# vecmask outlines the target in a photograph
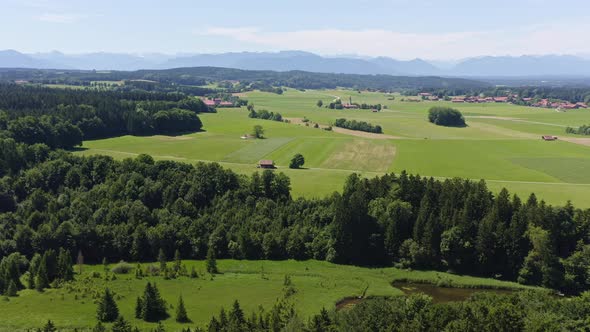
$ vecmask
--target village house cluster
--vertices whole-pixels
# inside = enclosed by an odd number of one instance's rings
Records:
[[[521,98],[517,95],[512,95],[510,96],[482,97],[476,96],[468,96],[470,97],[457,96],[453,97],[449,100],[453,103],[510,103],[516,101],[521,100],[528,105],[533,107],[552,108],[565,110],[585,108],[589,108],[587,104],[581,102],[573,103],[566,101],[551,101],[548,99],[542,99],[539,101],[533,103],[534,99],[532,98]],[[440,100],[439,98],[429,93],[424,92],[417,95],[423,98],[434,101]]]
[[[547,99],[543,99],[538,102],[531,105],[531,106],[536,107],[552,108],[561,109],[573,109],[588,108],[588,107],[585,103],[577,102],[579,103],[561,102],[552,102]]]

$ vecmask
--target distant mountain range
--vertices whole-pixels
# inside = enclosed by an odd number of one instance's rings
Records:
[[[155,54],[139,55],[116,53],[93,53],[74,55],[68,55],[58,52],[27,54],[12,50],[0,51],[0,68],[74,69],[89,70],[129,70],[211,66],[251,70],[264,70],[283,71],[298,70],[323,73],[407,75],[412,76],[438,76],[511,77],[542,76],[590,76],[590,57],[563,55],[523,56],[518,57],[502,56],[495,57],[489,56],[466,59],[447,63],[438,61],[431,62],[420,59],[405,61],[385,57],[363,58],[349,56],[327,57],[300,51],[223,53],[217,54],[173,55]]]

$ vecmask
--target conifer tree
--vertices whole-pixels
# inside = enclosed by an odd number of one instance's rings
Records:
[[[177,249],[176,249],[174,257],[174,267],[173,267],[175,272],[179,272],[181,267],[181,258],[180,251]]]
[[[34,289],[35,287],[35,275],[31,272],[29,271],[27,275],[27,288],[30,289]]]
[[[209,246],[209,248],[207,252],[206,260],[206,264],[207,272],[212,273],[210,274],[215,274],[219,272],[217,267],[216,260],[215,251],[213,247],[214,246]]]
[[[48,321],[40,331],[45,332],[57,332],[57,329],[54,324],[51,320],[48,320]]]
[[[229,314],[229,323],[232,328],[232,330],[241,330],[241,328],[245,323],[245,319],[243,311],[240,306],[238,301],[236,299],[232,305],[232,309]]]
[[[47,270],[46,260],[42,259],[39,265],[39,266],[35,279],[35,286],[36,290],[41,291],[44,289],[49,287],[49,280]]]
[[[140,319],[142,318],[143,303],[141,297],[137,297],[135,309],[135,318]]]
[[[160,272],[164,273],[166,270],[166,261],[167,259],[163,249],[160,248],[158,256],[158,261],[160,265]]]
[[[114,299],[112,294],[108,288],[106,288],[105,291],[98,304],[97,313],[97,319],[102,322],[111,322],[116,320],[119,315],[119,311],[116,303]]]
[[[8,287],[6,291],[6,295],[10,297],[13,297],[17,296],[17,292],[18,290],[16,285],[13,280],[10,280]]]
[[[58,278],[65,281],[69,281],[73,280],[74,270],[73,272],[72,261],[70,254],[65,250],[61,247],[58,258],[57,275]]]
[[[112,332],[130,332],[133,330],[132,329],[129,323],[121,316],[119,316],[112,326]]]
[[[152,322],[167,318],[168,316],[166,309],[166,303],[161,297],[156,285],[149,282],[145,286],[144,295],[137,301],[136,308],[136,315],[138,312],[137,307],[138,305],[141,309],[139,313],[141,318],[145,321]]]
[[[182,296],[179,296],[179,299],[178,304],[176,310],[176,316],[175,318],[177,322],[184,323],[190,322],[190,319],[188,318],[184,303]]]
[[[194,266],[192,268],[191,266],[190,278],[198,278],[198,274]]]

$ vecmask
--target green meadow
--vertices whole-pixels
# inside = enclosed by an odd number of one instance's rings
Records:
[[[107,287],[113,291],[121,314],[133,325],[142,329],[155,328],[155,323],[147,323],[134,318],[134,309],[136,298],[141,295],[147,281],[155,282],[167,305],[171,317],[162,322],[168,331],[177,331],[184,327],[205,326],[213,315],[218,314],[221,308],[229,308],[235,299],[239,301],[246,315],[259,310],[259,305],[268,310],[280,299],[284,297],[284,281],[286,275],[290,276],[295,293],[286,299],[293,304],[298,315],[305,320],[323,308],[330,310],[334,309],[338,301],[349,297],[368,296],[398,296],[403,294],[401,290],[393,287],[391,282],[402,279],[421,281],[450,283],[456,286],[516,289],[528,288],[515,283],[429,271],[412,271],[393,268],[368,268],[338,265],[322,261],[253,261],[219,260],[218,264],[221,274],[214,275],[206,274],[205,261],[183,261],[189,272],[193,266],[199,274],[198,278],[181,277],[167,280],[160,276],[136,278],[133,272],[129,274],[117,274],[113,281],[111,272],[105,273],[104,265],[83,265],[82,274],[76,274],[76,280],[57,289],[48,289],[41,293],[34,290],[21,290],[18,297],[4,298],[10,305],[0,303],[1,331],[16,331],[40,327],[50,318],[60,329],[89,328],[96,324],[97,296]],[[181,294],[192,323],[180,324],[174,321],[174,309]],[[22,314],[34,311],[34,315]],[[109,281],[104,278],[108,273]]]
[[[581,207],[590,207],[590,154],[590,146],[573,143],[564,140],[575,136],[565,134],[565,127],[590,123],[590,110],[575,110],[564,112],[499,103],[479,104],[453,104],[449,102],[411,102],[401,95],[340,89],[303,91],[288,89],[281,95],[256,91],[248,93],[245,97],[258,110],[265,109],[279,113],[293,122],[287,123],[248,118],[246,109],[218,109],[218,113],[200,114],[204,131],[180,136],[122,137],[85,142],[80,154],[106,154],[118,158],[132,157],[141,153],[151,154],[158,159],[170,159],[188,162],[214,161],[243,174],[250,174],[256,171],[256,163],[261,159],[273,159],[279,171],[285,172],[291,179],[294,196],[319,197],[341,189],[346,177],[354,171],[368,177],[405,170],[410,173],[440,178],[461,177],[477,180],[485,179],[493,190],[504,188],[525,197],[532,193],[552,204],[563,204],[568,200]],[[334,132],[313,128],[313,124],[328,125],[338,118],[347,118],[382,126],[384,133],[380,140],[361,133]],[[447,105],[457,108],[464,114],[468,126],[464,128],[450,128],[433,125],[426,120],[427,110],[433,105]],[[380,112],[365,110],[333,110],[317,107],[316,102],[321,99],[326,104],[338,97],[344,101],[373,104],[379,103],[388,107]],[[258,140],[244,140],[239,137],[250,132],[255,124],[263,125],[266,138]],[[306,161],[304,170],[288,170],[289,159],[296,153],[304,154]],[[540,135],[554,135],[564,139],[552,142],[541,141]],[[299,119],[310,119],[310,126],[301,125]]]

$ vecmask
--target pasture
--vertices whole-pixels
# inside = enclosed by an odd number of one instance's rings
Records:
[[[156,327],[156,323],[147,323],[134,318],[134,309],[136,298],[141,295],[147,281],[155,282],[162,296],[167,303],[171,317],[162,322],[168,331],[177,331],[184,327],[205,326],[213,315],[217,315],[222,307],[230,308],[234,300],[238,300],[247,316],[261,306],[268,310],[280,299],[285,297],[283,293],[285,276],[290,276],[295,293],[287,298],[288,303],[292,303],[298,315],[305,320],[323,308],[333,310],[338,301],[347,297],[370,296],[398,296],[404,293],[390,284],[395,280],[411,280],[450,284],[458,287],[523,289],[527,286],[497,280],[455,275],[439,272],[401,270],[394,268],[368,268],[338,265],[322,261],[254,261],[218,260],[218,266],[221,273],[213,276],[206,273],[205,261],[182,261],[189,271],[194,267],[199,274],[198,278],[181,277],[166,280],[161,276],[154,276],[137,279],[132,271],[128,274],[117,274],[114,281],[109,270],[113,265],[108,266],[106,272],[103,265],[83,265],[82,274],[76,274],[76,280],[58,289],[48,289],[41,293],[34,290],[21,290],[18,297],[6,298],[0,308],[2,323],[0,331],[15,331],[40,327],[50,318],[59,329],[89,328],[96,324],[97,296],[107,287],[114,292],[119,311],[131,324],[142,329],[152,329]],[[174,321],[174,309],[181,294],[183,298],[191,324],[180,324]],[[23,315],[26,311],[35,315]]]
[[[298,121],[287,123],[248,118],[246,109],[218,109],[218,113],[200,114],[204,131],[180,136],[122,137],[85,142],[81,154],[106,154],[118,158],[131,157],[141,153],[151,154],[157,159],[170,159],[189,162],[204,161],[215,161],[242,174],[250,174],[256,171],[255,165],[259,159],[273,159],[279,171],[285,172],[290,177],[294,196],[319,197],[341,189],[345,179],[353,171],[368,177],[405,170],[410,173],[441,178],[460,177],[477,180],[485,179],[492,190],[500,190],[503,186],[525,198],[532,192],[549,203],[562,205],[569,199],[578,207],[590,207],[590,153],[590,146],[575,143],[574,136],[565,134],[565,127],[590,123],[590,110],[572,110],[567,112],[497,103],[475,104],[453,104],[449,102],[419,102],[401,101],[407,98],[400,95],[350,90],[313,90],[303,91],[288,89],[281,95],[256,91],[248,93],[244,97],[258,109],[281,113],[284,118],[295,119],[309,118],[309,127]],[[340,132],[333,132],[313,127],[314,122],[326,127],[338,118],[361,121],[382,126],[386,139],[376,139]],[[465,117],[468,126],[464,128],[437,127],[426,120],[428,108],[435,105],[446,105],[459,109]],[[333,110],[317,107],[316,102],[321,99],[325,105],[338,96],[342,101],[374,104],[379,103],[388,107],[380,112],[365,110]],[[244,140],[239,137],[248,133],[256,123],[265,128],[265,140]],[[289,159],[296,153],[302,153],[306,160],[304,170],[288,170]],[[552,142],[541,141],[540,135],[554,135],[564,139]]]

